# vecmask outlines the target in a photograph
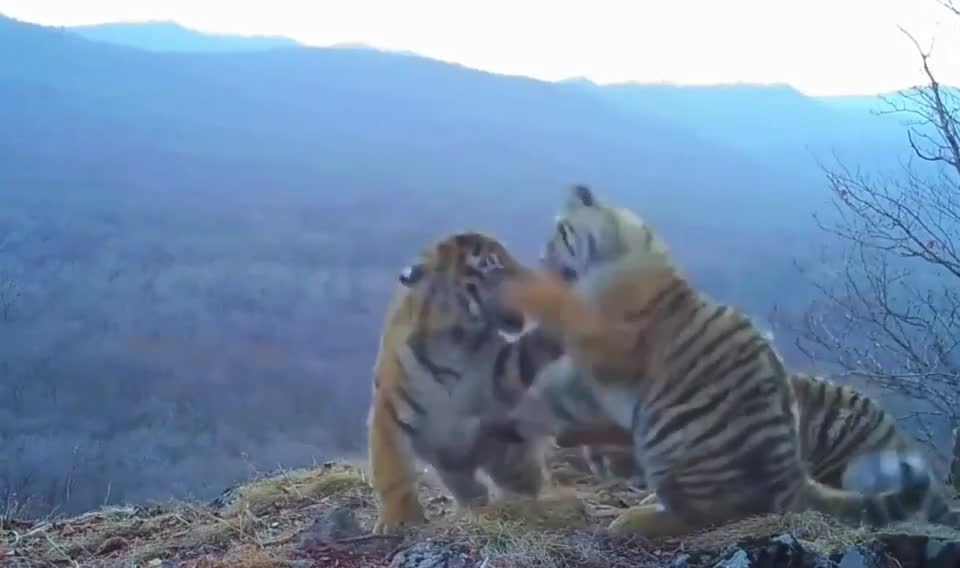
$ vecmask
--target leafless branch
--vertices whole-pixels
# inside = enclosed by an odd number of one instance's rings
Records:
[[[834,198],[830,218],[816,217],[820,228],[837,238],[838,248],[828,271],[820,271],[813,283],[820,295],[796,328],[798,349],[809,357],[836,367],[840,376],[874,385],[903,401],[902,420],[936,451],[950,446],[942,443],[943,429],[960,427],[960,133],[960,107],[956,90],[939,84],[931,64],[932,45],[925,50],[912,34],[900,28],[917,51],[927,83],[885,98],[889,113],[906,117],[906,141],[915,159],[901,164],[899,174],[875,176],[835,159],[835,164],[821,167]],[[939,0],[948,9],[960,16],[954,0]]]
[[[960,16],[960,10],[957,6],[953,0],[938,0],[938,3],[950,11],[955,15]]]

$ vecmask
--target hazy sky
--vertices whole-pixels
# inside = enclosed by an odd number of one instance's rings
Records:
[[[173,20],[189,27],[212,32],[285,35],[315,46],[355,41],[382,48],[406,50],[491,71],[532,76],[552,80],[581,75],[602,83],[626,81],[696,83],[741,82],[788,83],[810,94],[862,94],[901,88],[921,81],[918,58],[908,39],[896,28],[898,24],[910,30],[925,47],[934,39],[934,60],[942,82],[960,84],[960,17],[952,15],[932,0],[619,0],[486,0],[469,2],[454,0],[235,0],[231,2],[204,0],[0,0],[0,13],[43,24],[64,25],[137,20]]]

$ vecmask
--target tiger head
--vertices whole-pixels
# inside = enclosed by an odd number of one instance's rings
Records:
[[[415,316],[420,327],[436,329],[459,325],[465,331],[478,331],[493,328],[513,335],[523,331],[525,320],[523,314],[503,307],[498,300],[498,287],[505,281],[521,274],[526,270],[496,238],[477,232],[461,232],[444,238],[422,251],[417,260],[403,269],[399,277],[400,283],[410,291],[409,297],[417,303]]]
[[[617,262],[629,259],[637,264],[656,265],[670,262],[670,255],[667,245],[647,222],[631,211],[606,205],[599,201],[588,187],[581,185],[573,185],[570,190],[566,203],[555,219],[555,229],[544,248],[541,258],[541,263],[545,269],[560,276],[569,282],[576,281],[592,267],[605,262]]]

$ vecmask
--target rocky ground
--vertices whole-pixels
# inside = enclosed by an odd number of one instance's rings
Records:
[[[750,519],[676,542],[645,542],[638,539],[615,539],[604,534],[603,527],[625,506],[637,503],[646,495],[620,483],[599,483],[589,477],[573,454],[559,455],[553,464],[555,485],[541,501],[509,500],[462,515],[428,474],[421,485],[421,499],[427,506],[431,522],[402,536],[385,537],[369,534],[376,517],[376,504],[361,466],[340,463],[276,474],[230,489],[211,504],[172,503],[161,506],[104,509],[77,517],[31,522],[0,518],[0,567],[115,567],[191,568],[344,567],[442,568],[554,566],[656,566],[680,568],[817,567],[861,568],[960,567],[960,532],[921,524],[892,527],[880,532],[849,528],[814,514]]]

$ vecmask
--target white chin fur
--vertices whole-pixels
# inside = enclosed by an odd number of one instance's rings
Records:
[[[516,341],[521,336],[523,332],[514,333],[510,333],[505,331],[501,329],[502,330],[498,330],[499,334],[506,340],[510,342]]]

